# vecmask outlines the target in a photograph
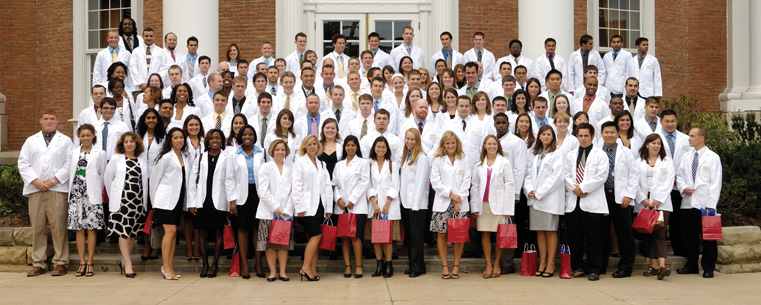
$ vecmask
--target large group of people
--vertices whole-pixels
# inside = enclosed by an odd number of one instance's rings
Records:
[[[589,35],[583,35],[567,61],[555,52],[556,40],[545,40],[546,53],[533,60],[521,55],[522,43],[516,39],[509,42],[510,55],[499,58],[484,48],[485,33],[472,34],[474,47],[463,54],[453,49],[451,32],[440,34],[442,49],[428,59],[414,43],[414,28],[404,27],[402,43],[388,53],[380,48],[378,33],[368,35],[369,47],[356,57],[344,54],[347,38],[340,34],[332,36],[333,51],[321,58],[307,48],[307,35],[295,35],[296,50],[285,58],[274,58],[272,43],[263,42],[260,57],[248,61],[237,44],[231,44],[216,72],[211,71],[211,58],[197,54],[199,40],[187,38],[187,55],[177,51],[177,35],[166,33],[163,48],[156,45],[151,27],[138,36],[133,20],[125,17],[119,29],[108,33],[108,46],[98,54],[93,72],[90,104],[79,116],[74,141],[56,129],[59,117],[53,110],[40,111],[41,131],[25,140],[18,162],[34,230],[31,277],[47,272],[45,226],[49,223],[55,250],[52,275],[66,275],[69,261],[67,230],[75,230],[80,264],[75,276],[93,276],[95,247],[98,230],[118,240],[121,272],[131,278],[136,276],[130,256],[137,237],[144,239],[143,260],[161,258],[163,279],[180,279],[173,265],[179,230],[185,235],[188,259],[202,260],[201,278],[217,276],[226,224],[235,230],[242,279],[250,279],[249,252],[253,251],[255,274],[270,281],[289,279],[285,271],[296,229],[286,244],[269,242],[274,220],[292,220],[307,236],[300,277],[317,282],[323,224],[346,213],[354,214],[354,237],[338,237],[347,278],[364,276],[363,245],[371,244],[377,263],[371,277],[393,277],[394,242],[403,242],[408,256],[406,272],[412,278],[426,273],[423,244],[437,245],[444,279],[459,279],[464,242],[454,242],[454,260],[447,258],[450,224],[455,219],[472,219],[486,262],[484,279],[516,271],[512,261],[527,244],[537,246],[539,259],[535,276],[552,277],[560,270],[554,261],[560,244],[570,249],[572,276],[596,280],[607,271],[609,255],[621,256],[613,278],[631,277],[635,254],[633,219],[641,209],[659,210],[664,225],[641,237],[650,266],[643,274],[661,279],[672,274],[666,259],[668,229],[674,253],[688,259],[680,274],[699,274],[701,210],[715,210],[721,189],[721,162],[705,144],[707,131],[698,125],[683,133],[677,130],[677,112],[660,108],[661,80],[658,60],[648,53],[648,39],[636,39],[637,55],[624,51],[622,36],[609,37],[613,50],[601,57]],[[518,250],[493,246],[500,224],[516,224]],[[712,278],[717,256],[716,241],[702,241],[702,277]],[[375,221],[391,221],[387,231],[374,230]],[[261,256],[265,257],[270,274],[265,274]]]

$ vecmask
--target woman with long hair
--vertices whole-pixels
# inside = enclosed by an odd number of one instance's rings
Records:
[[[318,158],[319,160],[324,162],[328,171],[329,175],[332,179],[334,167],[342,157],[343,153],[341,145],[342,140],[340,137],[337,119],[327,118],[323,123],[320,133],[320,142],[323,148],[322,153]]]
[[[538,97],[541,92],[541,84],[539,80],[535,78],[531,78],[527,81],[526,90],[524,90],[528,93],[529,97],[529,105],[533,108],[534,104],[534,100]]]
[[[202,154],[206,151],[205,147],[204,136],[205,132],[200,118],[196,115],[192,114],[187,117],[183,124],[183,131],[186,135],[187,150],[186,150],[190,164],[197,166],[201,159]],[[194,222],[195,215],[189,212],[187,208],[183,208],[182,216],[184,220],[184,227],[183,232],[186,243],[187,250],[185,260],[201,260],[199,248],[200,240],[199,229],[195,229]]]
[[[566,113],[569,117],[571,116],[570,107],[570,102],[567,96],[563,94],[559,94],[561,95],[556,96],[554,104],[552,110],[550,114],[551,117],[554,117],[555,114],[562,112]]]
[[[465,75],[465,69],[464,65],[460,64],[457,64],[454,68],[455,80],[457,81],[455,82],[457,89],[462,88],[466,85],[467,81]]]
[[[295,121],[293,113],[287,109],[283,109],[277,114],[274,131],[266,135],[264,143],[265,147],[269,147],[275,140],[279,139],[284,141],[288,147],[289,154],[286,157],[286,162],[292,164],[299,153],[298,149],[301,143],[301,137],[295,133],[294,124]]]
[[[440,82],[443,90],[450,89],[458,89],[456,81],[455,71],[449,68],[445,68],[439,76]]]
[[[400,230],[399,221],[401,217],[399,201],[399,169],[398,164],[393,164],[391,157],[391,149],[385,137],[379,136],[373,143],[369,157],[371,161],[370,168],[370,188],[368,194],[373,210],[370,216],[377,215],[392,220],[392,240],[400,240]],[[392,260],[393,242],[388,244],[373,244],[377,263],[376,270],[372,275],[372,277],[382,276],[386,278],[393,276],[393,265]]]
[[[423,67],[421,67],[417,69],[419,71],[421,75],[420,88],[427,88],[430,83],[432,83],[431,79],[430,74],[427,68]]]
[[[577,126],[584,123],[589,123],[589,115],[585,112],[581,111],[574,114],[573,119],[572,135],[576,136],[577,132]]]
[[[571,134],[571,130],[570,125],[571,117],[565,112],[560,112],[555,115],[553,119],[553,123],[557,131],[557,141],[556,145],[563,153],[567,153],[575,151],[579,147],[579,143],[577,138]],[[557,98],[556,101],[557,104]]]
[[[416,277],[426,272],[423,246],[427,229],[426,225],[428,221],[428,211],[431,158],[425,154],[418,128],[411,128],[405,131],[404,142],[404,151],[402,157],[400,180],[400,199],[402,206],[401,215],[404,229],[406,233],[405,243],[408,254],[410,277]]]
[[[229,45],[229,46],[226,53],[226,58],[229,65],[229,71],[236,74],[237,76],[237,62],[241,57],[242,59],[242,55],[238,46],[234,43],[233,43]]]
[[[459,95],[456,90],[452,88],[448,88],[443,92],[444,98],[444,103],[442,107],[441,113],[436,120],[437,124],[441,127],[445,127],[446,123],[453,119],[457,116],[457,98]]]
[[[618,137],[622,145],[628,148],[633,151],[638,151],[641,146],[641,141],[639,137],[635,137],[634,128],[634,122],[632,114],[628,110],[624,110],[614,117],[615,124],[619,127],[619,133]]]
[[[413,68],[413,62],[410,56],[405,56],[400,59],[399,66],[398,64],[399,69],[398,73],[402,74],[406,80],[407,76],[408,78],[408,74]]]
[[[199,117],[201,116],[200,109],[194,104],[192,91],[190,85],[184,83],[174,87],[171,94],[170,99],[175,104],[174,114],[170,123],[167,127],[169,130],[173,127],[178,127],[183,126],[183,124],[189,115],[195,115]]]
[[[137,127],[137,132],[142,139],[145,150],[146,167],[145,172],[146,177],[150,177],[151,171],[161,150],[166,133],[165,126],[160,121],[160,117],[158,111],[153,108],[147,108],[140,117]],[[145,261],[158,259],[158,249],[152,249],[149,235],[144,235],[143,239],[145,247],[141,260]],[[147,210],[151,210],[152,206],[150,199],[150,194],[148,194]],[[145,225],[151,226],[150,222]]]
[[[228,153],[233,155],[236,154],[237,150],[242,144],[238,141],[239,137],[238,136],[242,127],[248,125],[248,120],[245,114],[240,113],[233,116],[231,123],[230,134],[226,141],[226,147],[225,149]]]
[[[444,101],[443,94],[442,85],[436,82],[430,82],[426,87],[426,99],[428,103],[430,109],[433,115],[434,120],[438,119],[439,114],[445,111],[444,108],[446,107]]]
[[[513,133],[515,132],[515,127],[517,122],[517,118],[520,114],[525,113],[531,113],[531,108],[529,104],[530,97],[527,92],[521,89],[519,89],[514,91],[512,98],[508,106],[508,110],[505,114],[508,116],[510,128],[510,132]]]
[[[471,113],[482,122],[490,134],[496,135],[496,129],[494,128],[494,124],[492,106],[489,98],[487,94],[483,91],[479,91],[474,94],[471,104]]]

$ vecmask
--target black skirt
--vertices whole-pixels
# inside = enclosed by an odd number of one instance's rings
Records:
[[[256,184],[248,184],[248,196],[246,202],[242,205],[237,205],[237,215],[235,218],[235,225],[238,229],[249,230],[257,230],[259,221],[256,217],[256,215],[259,203],[259,197],[257,191]]]
[[[228,213],[224,211],[217,210],[212,201],[210,200],[206,200],[203,205],[203,207],[197,210],[196,216],[193,222],[194,229],[217,230],[222,230],[226,222]]]
[[[302,226],[307,234],[310,238],[315,236],[322,235],[321,229],[321,225],[324,219],[324,209],[321,201],[314,216],[297,217],[298,221]]]
[[[355,214],[356,216],[356,237],[362,239],[364,235],[364,231],[367,219],[367,214]],[[338,226],[338,218],[340,214],[333,214],[331,218],[333,222],[334,225]]]
[[[157,225],[179,225],[181,217],[183,213],[183,208],[185,200],[186,186],[185,172],[185,168],[183,165],[182,170],[182,182],[179,199],[175,206],[173,210],[166,210],[162,209],[154,208],[153,223]]]

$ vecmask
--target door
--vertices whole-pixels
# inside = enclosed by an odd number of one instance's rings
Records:
[[[380,37],[380,44],[379,48],[388,53],[390,53],[392,49],[403,43],[402,35],[404,26],[412,26],[417,34],[419,30],[418,14],[368,14],[368,34],[371,32],[377,32]]]
[[[318,39],[315,51],[316,51],[318,58],[322,58],[333,51],[333,47],[331,41],[333,35],[340,33],[346,36],[346,48],[344,53],[350,56],[355,56],[359,57],[360,51],[366,49],[366,14],[318,14],[316,22],[316,27]]]

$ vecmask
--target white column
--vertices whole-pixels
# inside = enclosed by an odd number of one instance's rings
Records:
[[[305,19],[304,17],[303,0],[276,0],[276,16],[288,16],[284,18],[276,18],[276,57],[280,58],[284,58],[295,50],[296,47],[294,38],[296,34],[303,31]],[[317,39],[317,37],[308,37],[308,41]]]
[[[535,59],[545,52],[544,47],[544,40],[550,37],[554,38],[557,43],[556,53],[567,60],[577,44],[574,41],[574,6],[573,1],[561,0],[519,0],[519,38],[523,43],[522,55],[532,59]],[[487,19],[483,22],[489,22]]]
[[[749,26],[747,29],[749,32],[749,51],[753,50],[749,59],[749,89],[741,96],[745,99],[761,99],[761,58],[758,54],[761,49],[761,19],[757,17],[761,15],[761,2],[757,1],[749,1],[749,11],[750,16],[758,16],[753,18],[749,18]]]
[[[177,50],[183,53],[187,53],[187,39],[194,35],[199,41],[198,54],[207,56],[211,58],[212,66],[211,71],[216,71],[219,60],[219,0],[165,0],[163,3],[163,28],[164,34],[171,32],[175,33],[178,37]]]
[[[440,34],[446,30],[453,34],[452,47],[457,49],[459,45],[459,1],[453,0],[433,0],[431,3],[431,26],[425,37],[416,37],[416,41],[424,39],[426,44],[424,49],[426,57],[425,67],[429,68],[431,55],[432,57],[435,52],[439,52],[441,49]],[[466,50],[458,50],[462,53]]]
[[[727,87],[724,92],[719,95],[722,110],[730,112],[749,111],[758,111],[761,107],[761,57],[752,54],[751,50],[761,50],[761,20],[749,17],[761,13],[761,2],[746,0],[728,0],[727,41]]]

